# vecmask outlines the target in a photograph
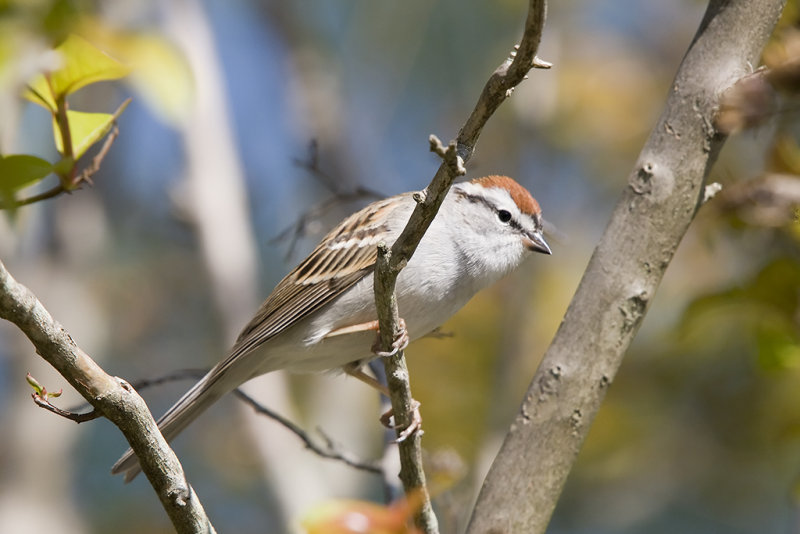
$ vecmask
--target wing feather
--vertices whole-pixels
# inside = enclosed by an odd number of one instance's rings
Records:
[[[311,254],[281,281],[262,305],[250,323],[243,329],[231,351],[229,360],[254,349],[262,343],[290,327],[303,317],[317,310],[335,298],[364,277],[373,272],[377,254],[376,246],[391,230],[386,223],[388,214],[399,207],[395,197],[374,203],[345,219],[327,235]]]

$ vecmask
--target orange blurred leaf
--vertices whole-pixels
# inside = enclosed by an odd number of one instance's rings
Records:
[[[414,515],[422,503],[421,493],[414,493],[408,498],[399,500],[387,506],[364,501],[352,500],[334,500],[323,502],[312,509],[301,521],[302,528],[309,534],[419,534],[419,530],[412,526]]]

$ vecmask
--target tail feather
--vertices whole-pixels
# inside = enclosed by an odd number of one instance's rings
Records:
[[[158,421],[159,428],[165,439],[169,442],[215,402],[233,388],[228,387],[228,381],[219,380],[215,369],[210,372],[177,401]],[[128,449],[118,461],[112,467],[112,474],[124,473],[125,483],[134,479],[141,471],[138,458],[131,449]]]

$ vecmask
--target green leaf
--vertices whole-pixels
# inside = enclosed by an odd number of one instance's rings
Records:
[[[109,130],[114,119],[113,115],[105,113],[91,113],[68,110],[67,114],[74,155],[76,159],[81,157],[91,145],[104,136]],[[64,150],[63,142],[60,130],[54,117],[53,123],[53,127],[55,135],[55,142],[57,150],[63,154]]]
[[[0,157],[0,189],[4,195],[11,196],[15,192],[36,182],[42,179],[53,172],[53,166],[47,161],[37,157],[29,155],[10,155],[12,156]]]
[[[43,388],[39,382],[29,373],[27,373],[26,378],[26,379],[30,386],[34,389],[37,394],[41,394]]]
[[[24,97],[55,112],[57,101],[87,85],[92,83],[122,78],[130,72],[130,68],[100,50],[84,39],[76,35],[71,35],[55,50],[60,54],[62,61],[61,67],[50,73],[49,78],[42,74],[36,76],[24,93]]]
[[[113,123],[129,104],[129,98],[112,114],[83,112],[68,110],[67,115],[74,156],[77,161],[89,148],[105,136],[111,128]],[[64,154],[63,142],[60,131],[54,115],[53,124],[56,148],[60,153]]]

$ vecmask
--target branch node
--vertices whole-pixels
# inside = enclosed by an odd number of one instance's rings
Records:
[[[430,151],[435,153],[442,158],[446,157],[445,156],[445,148],[443,144],[439,138],[434,134],[429,135],[429,143]]]
[[[543,60],[537,56],[534,56],[532,63],[532,67],[538,69],[550,69],[553,65],[553,63]]]
[[[391,254],[391,249],[385,241],[380,241],[377,245],[378,261],[389,261]]]
[[[462,176],[466,174],[466,170],[463,159],[458,153],[456,141],[451,141],[447,147],[445,148],[439,139],[435,135],[431,135],[429,139],[431,150],[441,157],[447,168],[448,174],[453,177],[458,176]]]
[[[178,487],[168,493],[173,502],[179,507],[184,507],[188,505],[191,498],[191,492],[190,487]]]
[[[129,383],[125,380],[119,377],[115,377],[119,384],[121,388],[127,392],[129,392],[133,389],[130,383]]]

